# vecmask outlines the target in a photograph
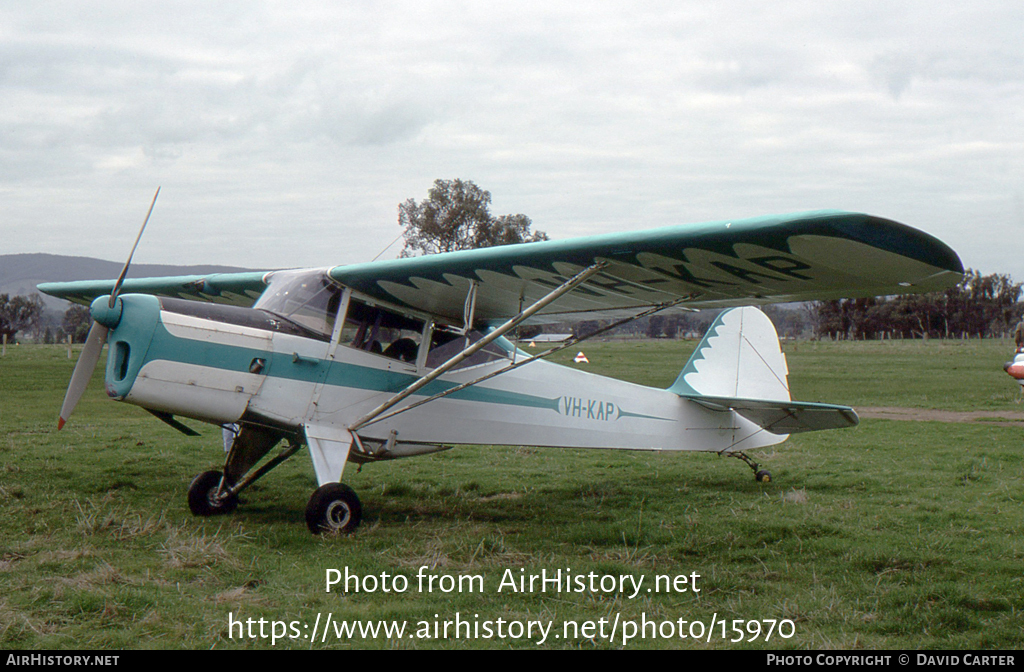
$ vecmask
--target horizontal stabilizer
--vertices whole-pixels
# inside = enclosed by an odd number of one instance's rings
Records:
[[[852,427],[859,423],[859,419],[855,411],[850,407],[825,403],[761,400],[683,394],[679,395],[712,410],[721,411],[734,411],[748,420],[774,434],[784,435],[802,432]]]

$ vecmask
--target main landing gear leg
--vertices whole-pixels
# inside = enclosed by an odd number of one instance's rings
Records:
[[[760,468],[760,465],[744,453],[739,451],[725,453],[727,456],[739,459],[746,463],[754,472],[756,481],[766,483],[772,481],[772,476],[770,472]]]
[[[355,492],[347,485],[340,482],[351,452],[364,453],[360,439],[355,433],[327,426],[310,425],[305,428],[307,442],[320,487],[315,490],[307,505],[305,514],[308,529],[314,534],[349,534],[357,528],[362,519],[362,506]]]
[[[188,491],[188,506],[194,515],[208,517],[232,512],[238,506],[238,494],[268,472],[286,460],[299,450],[301,444],[291,439],[286,447],[277,455],[258,468],[252,467],[267,454],[282,437],[278,434],[257,430],[248,431],[244,428],[236,437],[226,459],[223,471],[207,471],[197,476],[192,482]]]

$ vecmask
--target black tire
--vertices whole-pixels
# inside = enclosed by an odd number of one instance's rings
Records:
[[[756,472],[755,477],[756,481],[759,482],[766,483],[771,482],[772,476],[770,472],[766,470],[761,470]]]
[[[314,534],[329,533],[348,534],[354,531],[361,521],[362,511],[361,504],[355,492],[349,487],[341,483],[329,483],[318,488],[311,497],[306,509],[306,519],[309,530]]]
[[[218,497],[217,493],[223,476],[220,471],[207,471],[197,476],[192,482],[188,491],[188,502],[191,512],[195,515],[205,517],[230,513],[237,507],[238,501],[237,495],[232,494],[225,497]]]

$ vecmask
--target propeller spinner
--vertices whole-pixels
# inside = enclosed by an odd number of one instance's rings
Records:
[[[143,224],[139,232],[126,262],[111,292],[106,311],[94,303],[90,311],[93,319],[83,350],[75,366],[61,409],[58,422],[58,430],[62,429],[76,406],[85,390],[98,362],[110,328],[115,327],[120,319],[120,311],[114,311],[119,293],[126,276],[134,254],[151,215],[160,191],[158,186]]]

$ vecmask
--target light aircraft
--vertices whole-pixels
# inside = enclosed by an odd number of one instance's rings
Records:
[[[182,417],[224,427],[226,456],[223,469],[197,475],[187,492],[190,511],[203,517],[235,510],[240,492],[305,446],[309,449],[318,485],[305,508],[311,532],[351,532],[360,522],[362,509],[357,494],[341,482],[346,465],[423,455],[465,444],[713,452],[745,460],[760,481],[771,476],[743,452],[783,442],[791,433],[853,426],[859,419],[849,406],[791,401],[787,365],[773,324],[754,304],[939,291],[957,284],[964,269],[955,252],[932,236],[898,223],[865,214],[818,211],[473,250],[325,268],[125,280],[131,257],[117,280],[46,283],[41,292],[91,306],[92,327],[70,383],[58,424],[67,420],[108,343],[105,386],[108,397],[139,406],[185,434],[195,434]],[[544,357],[582,341],[574,337],[536,355],[527,354],[512,340],[519,325],[588,319],[621,324],[649,314],[703,308],[725,308],[668,390],[637,385],[550,363]]]

